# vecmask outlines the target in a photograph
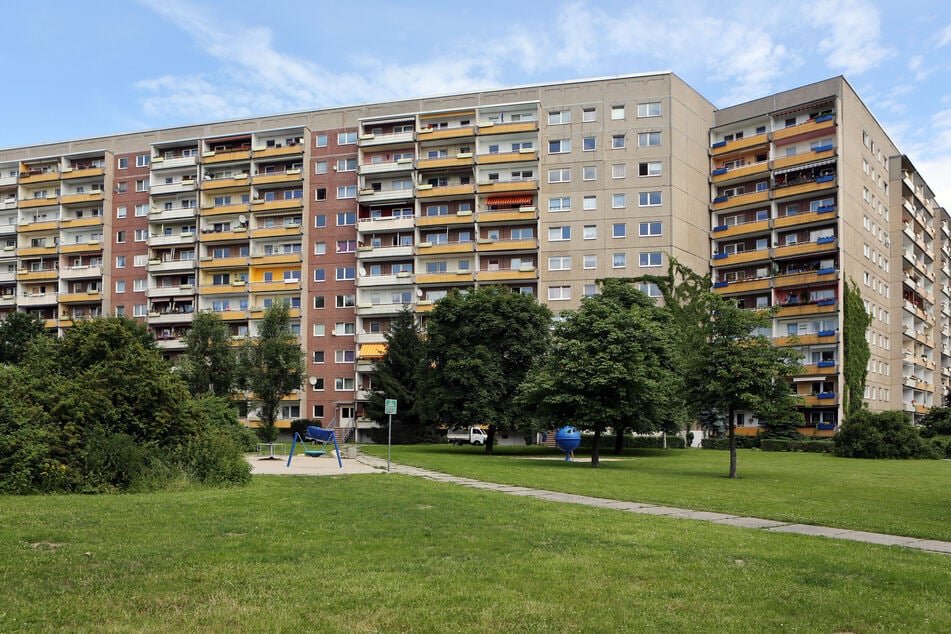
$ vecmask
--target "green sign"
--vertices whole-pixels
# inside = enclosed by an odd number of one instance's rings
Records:
[[[397,413],[397,399],[385,399],[384,413],[390,415]]]

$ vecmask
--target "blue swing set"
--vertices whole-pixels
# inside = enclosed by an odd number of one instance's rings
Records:
[[[305,433],[305,437],[302,439],[299,433],[295,432],[286,467],[290,467],[295,451],[295,447],[298,440],[303,444],[306,440],[317,441],[321,442],[320,448],[310,449],[305,448],[304,452],[306,456],[315,457],[323,456],[326,452],[328,442],[332,442],[339,466],[342,470],[342,462],[335,434],[332,430],[314,426],[307,426]]]

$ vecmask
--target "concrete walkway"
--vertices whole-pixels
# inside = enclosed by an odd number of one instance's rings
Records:
[[[803,524],[792,524],[773,520],[623,501],[488,482],[392,463],[390,472],[513,495],[633,513],[703,521],[746,528],[823,537],[876,544],[906,547],[935,553],[951,555],[951,542]],[[286,458],[280,461],[261,460],[249,456],[255,474],[339,475],[386,471],[387,463],[386,459],[361,454],[355,459],[343,459],[344,468],[340,468],[334,457],[309,458],[296,455],[290,468],[286,467]]]

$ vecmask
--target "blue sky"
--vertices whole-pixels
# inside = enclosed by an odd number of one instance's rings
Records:
[[[670,69],[715,104],[722,107],[840,74],[845,75],[903,152],[907,153],[934,189],[941,204],[951,206],[951,7],[939,0],[903,3],[880,0],[825,0],[818,3],[653,1],[580,1],[451,3],[424,1],[299,2],[283,4],[256,0],[104,0],[92,2],[45,0],[41,3],[13,2],[2,8],[6,28],[0,46],[5,58],[6,91],[0,102],[0,148],[186,124],[494,87]]]

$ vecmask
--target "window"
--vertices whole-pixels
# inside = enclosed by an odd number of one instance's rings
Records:
[[[570,239],[571,230],[570,226],[558,226],[548,228],[548,237],[549,241],[564,241]]]
[[[326,216],[323,214],[319,214],[314,216],[314,224],[315,228],[322,228],[326,227]]]
[[[583,228],[583,240],[592,240],[597,239],[597,225],[585,225]]]
[[[591,181],[596,180],[597,176],[597,170],[596,166],[583,166],[583,181]]]
[[[136,156],[136,167],[148,167],[150,163],[150,156],[146,154],[144,155],[140,155]]]
[[[570,286],[552,286],[548,288],[548,301],[565,301],[571,299],[571,291]]]
[[[334,333],[336,335],[353,335],[355,331],[354,323],[350,322],[338,322],[335,324]]]
[[[661,132],[644,132],[638,134],[638,147],[660,146],[661,142]]]
[[[313,336],[318,337],[325,336],[325,325],[321,323],[314,323],[312,327],[312,332]]]
[[[559,139],[555,140],[549,140],[549,154],[565,153],[570,152],[571,146],[570,139]]]
[[[662,265],[662,252],[647,252],[639,254],[639,267],[658,267]]]
[[[644,222],[639,224],[639,236],[643,237],[654,236],[658,236],[662,235],[662,222]]]
[[[337,226],[348,226],[356,224],[356,212],[342,212],[337,214],[336,222]]]
[[[326,254],[326,242],[314,242],[314,255],[322,255]]]
[[[315,268],[314,271],[314,282],[322,282],[326,280],[326,270],[323,268]]]
[[[638,174],[640,177],[653,176],[659,176],[662,172],[662,163],[658,161],[654,162],[643,162],[638,164]]]
[[[583,148],[582,146],[583,151],[596,151],[596,137],[584,137],[583,140]]]
[[[597,208],[597,199],[596,195],[585,195],[583,198],[583,210],[587,211],[596,210]]]
[[[590,107],[592,108],[584,108],[582,112],[582,122],[592,122],[596,121],[596,108]]]
[[[612,223],[612,238],[626,238],[626,223]]]
[[[117,165],[118,169],[126,169],[128,166],[128,158],[126,157],[119,157],[117,160]]]
[[[597,284],[583,284],[583,297],[594,297],[597,293]]]
[[[337,253],[352,253],[356,252],[356,240],[338,240],[336,244],[336,249]]]
[[[134,233],[134,241],[139,242],[143,242],[147,240],[148,236],[148,229],[136,229]],[[188,233],[183,230],[187,227],[183,227],[182,233]]]
[[[146,180],[142,179],[135,181],[135,192],[144,192],[148,190],[148,185]]]
[[[355,267],[336,267],[336,280],[355,280]]]
[[[335,363],[354,363],[355,354],[354,350],[336,350],[335,353]]]
[[[571,260],[570,256],[554,256],[548,258],[548,271],[566,271],[571,269]]]
[[[116,185],[116,193],[126,193],[127,191],[127,183],[123,181],[121,182],[117,182]]]
[[[612,260],[612,268],[626,268],[626,253],[614,253]]]
[[[149,208],[147,204],[139,204],[135,206],[134,213],[135,217],[143,217],[148,215]]]
[[[126,283],[124,280],[120,280],[115,282],[115,292],[118,293],[124,293],[126,288]]]
[[[326,134],[317,134],[315,137],[315,146],[319,148],[322,147],[327,147],[328,142],[328,138]]]
[[[658,191],[654,191],[650,192],[639,192],[639,207],[654,206],[658,206],[662,204],[662,192]]]
[[[125,243],[126,241],[126,232],[124,231],[117,231],[116,234],[116,242],[119,243]]]
[[[622,105],[615,105],[611,107],[611,120],[623,120],[625,117],[625,107]]]
[[[626,164],[613,164],[612,167],[612,179],[622,179],[626,177]]]
[[[345,186],[337,186],[337,199],[356,198],[356,185],[347,185]]]
[[[638,104],[638,111],[637,115],[639,118],[644,117],[653,117],[661,115],[661,106],[660,102],[650,102],[646,103]]]
[[[324,296],[314,296],[313,303],[314,309],[321,309],[325,308],[325,300]]]
[[[315,191],[315,201],[322,201],[327,199],[327,192],[326,188],[318,187]]]
[[[148,256],[144,254],[134,255],[134,267],[142,267],[146,266],[147,262]]]
[[[327,161],[317,161],[315,164],[315,174],[327,174]]]
[[[566,110],[561,111],[548,112],[548,125],[557,125],[570,123],[570,111]]]
[[[589,254],[583,256],[583,269],[587,270],[596,269],[597,267],[597,254]]]
[[[146,284],[147,280],[143,279],[135,279],[133,282],[133,290],[137,292],[142,292],[146,290]]]
[[[117,256],[116,259],[116,268],[125,268],[126,264],[126,256]]]
[[[337,160],[336,167],[337,171],[355,171],[357,166],[357,158],[342,158]]]
[[[548,183],[570,182],[570,168],[564,168],[562,169],[552,169],[548,171]]]
[[[612,136],[612,149],[621,149],[625,148],[626,144],[626,135],[622,134],[617,134]]]
[[[336,295],[336,308],[344,308],[351,307],[355,306],[355,295]]]
[[[342,132],[338,133],[337,145],[355,144],[357,140],[357,131],[350,131],[348,132]]]
[[[116,217],[119,218],[123,218],[127,217],[127,207],[125,206],[120,206],[116,207]]]
[[[354,378],[335,378],[335,391],[354,391]]]
[[[660,297],[661,293],[659,288],[657,284],[651,283],[641,283],[638,287],[640,291],[644,293],[650,297]]]
[[[147,305],[143,304],[141,305],[134,305],[133,310],[133,317],[147,317]]]
[[[626,193],[616,193],[612,195],[612,208],[616,209],[625,208],[626,204]]]
[[[550,198],[548,208],[550,212],[570,211],[570,197],[557,197],[555,198]]]

